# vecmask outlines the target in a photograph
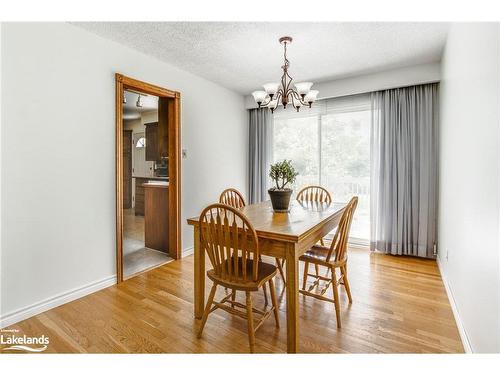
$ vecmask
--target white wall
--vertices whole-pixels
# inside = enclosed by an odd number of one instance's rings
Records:
[[[431,63],[395,69],[384,71],[377,73],[361,75],[347,78],[317,83],[314,84],[313,88],[319,90],[318,99],[324,99],[364,93],[393,88],[427,83],[440,81],[440,63]],[[246,108],[256,108],[257,106],[251,94],[245,97],[245,104]]]
[[[7,24],[2,25],[2,138],[1,153],[2,193],[1,315],[11,323],[15,312],[75,289],[93,285],[96,281],[108,280],[115,275],[115,171],[114,72],[182,92],[182,147],[187,149],[188,157],[182,161],[182,233],[184,250],[192,246],[192,230],[185,223],[187,217],[197,215],[204,205],[215,201],[223,187],[234,186],[246,194],[247,120],[243,97],[215,84],[111,41],[104,39],[72,25],[59,23],[37,23]]]
[[[3,130],[2,121],[2,90],[0,90],[0,168],[2,163],[2,142],[3,144],[2,134]],[[3,241],[2,232],[2,215],[0,215],[0,273],[2,269],[2,245]],[[2,300],[1,296],[2,286],[2,278],[0,274],[0,316],[1,316],[2,306]],[[2,86],[2,60],[0,57],[0,89]],[[2,50],[2,28],[0,25],[0,53]],[[0,198],[2,195],[2,174],[0,169]],[[2,199],[0,199],[0,214],[2,211]],[[0,325],[1,328],[1,322]]]
[[[498,241],[500,245],[500,221],[499,219],[498,228]],[[500,52],[500,26],[499,28],[498,47]],[[499,342],[500,340],[500,324],[498,324],[498,332]],[[500,272],[498,272],[498,280],[497,285],[499,285],[500,287]],[[500,78],[500,59],[499,60],[498,65],[499,71],[498,73]],[[498,214],[500,218],[500,199],[499,201]],[[500,255],[498,258],[499,263],[498,265],[500,271]],[[499,171],[498,172],[500,176],[500,161],[498,164]],[[499,93],[500,91],[500,79],[499,79],[498,83],[499,87]],[[500,138],[500,125],[498,130],[499,136],[499,140]],[[498,105],[500,109],[500,94],[499,96],[499,101]],[[500,290],[497,290],[498,294],[500,294]],[[500,304],[500,296],[499,298],[499,306]],[[500,305],[499,307],[499,312],[500,310]]]
[[[439,236],[439,262],[443,277],[448,284],[457,310],[459,323],[465,330],[466,337],[473,352],[500,352],[500,292],[499,288],[500,236],[500,87],[499,24],[453,24],[450,30],[442,63],[441,93],[440,175]]]

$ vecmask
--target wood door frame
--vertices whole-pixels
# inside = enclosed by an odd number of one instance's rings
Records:
[[[169,248],[176,250],[170,253],[174,259],[180,259],[182,255],[181,238],[181,170],[180,157],[181,153],[180,146],[180,93],[141,81],[116,73],[115,78],[115,106],[116,144],[115,148],[116,174],[116,253],[117,283],[123,282],[123,163],[122,159],[123,139],[123,102],[124,90],[129,89],[168,99],[168,147],[169,159],[168,163],[169,171]]]
[[[134,206],[133,205],[132,179],[133,171],[133,148],[132,144],[134,143],[133,134],[133,130],[123,130],[122,133],[123,134],[129,133],[130,135],[131,142],[130,143],[131,148],[130,151],[130,157],[129,155],[130,161],[130,207]]]

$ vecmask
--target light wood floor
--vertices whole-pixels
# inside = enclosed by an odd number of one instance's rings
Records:
[[[130,253],[144,247],[145,237],[144,216],[136,216],[133,208],[128,209],[123,209],[124,217],[124,243],[123,250],[124,254]]]
[[[107,288],[9,327],[19,329],[19,335],[49,335],[50,342],[47,352],[118,352],[219,353],[248,352],[246,321],[219,310],[210,315],[202,339],[195,338],[199,322],[193,319],[193,256],[181,260],[172,262],[126,281],[120,285]],[[374,254],[362,249],[351,249],[349,253],[350,279],[354,303],[349,306],[345,292],[341,292],[343,327],[337,330],[333,305],[303,296],[300,297],[300,352],[352,353],[421,353],[464,352],[454,319],[436,263],[430,260]],[[271,318],[256,332],[256,352],[285,353],[286,347],[285,300],[279,276],[276,283],[279,291],[281,329],[277,330]],[[255,295],[256,305],[263,305],[263,297],[261,293]],[[222,287],[218,292],[220,297],[225,291]],[[207,281],[207,295],[211,284]]]

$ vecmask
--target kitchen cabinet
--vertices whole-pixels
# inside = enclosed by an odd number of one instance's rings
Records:
[[[158,146],[158,122],[154,122],[152,123],[145,123],[145,136],[146,140],[145,155],[145,161],[160,161]]]
[[[145,160],[158,162],[168,157],[169,148],[168,139],[168,103],[163,103],[163,101],[159,101],[158,108],[158,122],[145,123],[146,153]]]
[[[143,185],[145,196],[145,219],[144,223],[145,233],[145,246],[148,248],[157,250],[162,252],[169,253],[169,224],[168,217],[169,191],[167,182],[151,181]]]
[[[169,155],[169,150],[168,127],[169,120],[168,101],[166,100],[159,100],[158,107],[158,123],[157,142],[157,146],[158,152],[156,161],[160,161],[164,158],[167,158]]]
[[[163,181],[168,182],[168,177],[143,177],[133,176],[135,180],[135,207],[134,211],[136,216],[144,216],[145,212],[145,196],[143,184],[147,183],[149,181]]]

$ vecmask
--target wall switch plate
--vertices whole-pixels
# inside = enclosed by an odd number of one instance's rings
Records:
[[[187,149],[182,149],[182,158],[185,159],[187,158]]]

